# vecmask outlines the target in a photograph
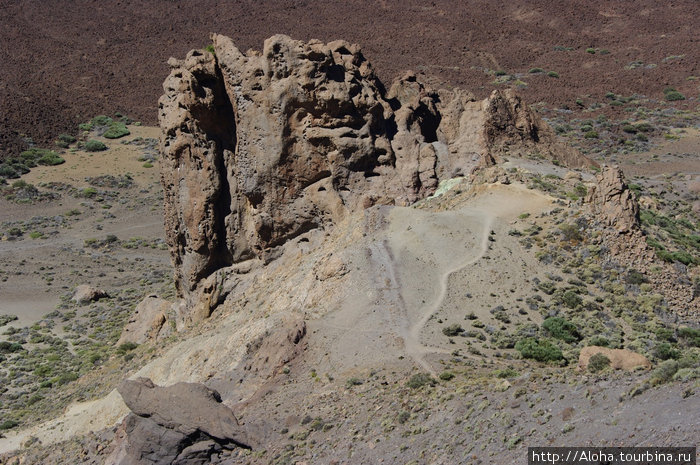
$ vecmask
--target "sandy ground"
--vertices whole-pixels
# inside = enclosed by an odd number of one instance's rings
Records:
[[[17,224],[26,229],[22,240],[0,240],[0,260],[6,273],[0,285],[0,314],[13,314],[19,317],[14,326],[30,325],[55,308],[61,295],[74,286],[90,280],[96,285],[113,286],[125,278],[114,269],[118,267],[101,251],[93,251],[84,248],[84,240],[94,238],[101,239],[111,234],[123,240],[133,237],[152,238],[164,238],[158,166],[143,168],[138,146],[121,144],[138,137],[158,138],[159,128],[130,126],[131,135],[115,141],[94,136],[109,146],[109,151],[90,153],[81,150],[62,154],[66,162],[54,167],[38,166],[20,179],[38,186],[50,182],[62,182],[80,189],[90,186],[86,178],[104,175],[132,175],[135,185],[116,193],[116,198],[110,201],[99,202],[64,194],[59,199],[31,204],[17,204],[0,198],[0,224],[11,225]],[[137,251],[121,250],[117,260],[132,261],[142,257],[166,267],[170,264],[167,252],[141,249]],[[28,237],[31,231],[44,232],[44,237],[36,239]],[[76,209],[83,213],[74,217],[68,216],[68,212]],[[154,203],[148,204],[149,196]],[[59,216],[60,221],[51,221]]]

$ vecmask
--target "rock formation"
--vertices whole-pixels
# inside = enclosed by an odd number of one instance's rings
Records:
[[[108,293],[103,290],[94,287],[86,284],[82,284],[77,286],[74,292],[72,299],[75,302],[82,305],[98,300],[102,298],[108,297]]]
[[[240,52],[228,37],[212,35],[214,53],[192,50],[184,60],[170,59],[171,72],[164,84],[165,93],[159,103],[167,239],[175,267],[178,292],[185,297],[193,295],[201,282],[217,270],[253,258],[268,259],[271,250],[312,229],[323,228],[341,220],[349,212],[379,203],[407,205],[434,192],[440,179],[469,173],[477,167],[490,164],[504,155],[525,155],[531,152],[555,158],[560,153],[547,126],[512,91],[496,91],[484,102],[461,90],[434,92],[421,83],[415,75],[409,72],[386,90],[357,46],[340,40],[326,44],[317,41],[301,42],[279,34],[266,40],[262,51]],[[587,158],[568,152],[563,162],[575,167],[592,163]],[[202,298],[189,298],[191,304]]]
[[[139,344],[141,344],[149,340],[154,340],[168,331],[162,331],[166,322],[167,316],[173,304],[167,300],[159,298],[155,296],[147,296],[137,305],[123,330],[117,345],[129,342]]]
[[[240,447],[250,448],[251,443],[246,432],[238,423],[232,411],[222,403],[217,392],[197,383],[178,383],[168,387],[156,387],[148,378],[123,381],[118,390],[125,402],[133,412],[126,417],[119,428],[114,451],[106,461],[107,465],[176,464],[208,463],[211,455],[225,449]]]
[[[591,209],[606,226],[614,227],[620,234],[639,230],[639,207],[636,197],[628,187],[621,169],[616,166],[604,166],[596,179],[598,183],[590,188],[585,201],[590,204]]]

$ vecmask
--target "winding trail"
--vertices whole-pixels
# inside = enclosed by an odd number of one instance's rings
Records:
[[[416,363],[433,376],[437,376],[437,374],[430,364],[425,359],[425,355],[429,353],[439,353],[450,354],[449,350],[426,346],[420,342],[420,336],[428,321],[431,319],[441,306],[447,294],[449,279],[451,275],[463,269],[476,263],[483,258],[485,254],[489,249],[489,235],[496,216],[487,214],[483,214],[483,227],[479,255],[445,271],[440,278],[440,292],[432,303],[426,306],[425,310],[420,310],[421,317],[408,331],[404,336],[406,352]]]

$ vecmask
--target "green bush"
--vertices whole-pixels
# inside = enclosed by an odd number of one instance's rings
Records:
[[[354,386],[357,386],[363,384],[363,382],[361,379],[354,377],[350,377],[346,382],[346,388],[348,388],[348,389]]]
[[[594,54],[596,53],[596,49],[594,48],[588,48],[587,47],[586,52],[590,54]]]
[[[124,123],[115,121],[115,122],[110,123],[108,129],[104,132],[103,137],[110,139],[115,139],[131,134]]]
[[[23,164],[29,167],[35,167],[37,164],[51,166],[61,164],[66,161],[58,155],[58,153],[48,149],[32,148],[26,151],[23,151],[20,155]]]
[[[651,379],[652,384],[656,385],[663,384],[671,380],[679,368],[678,362],[674,360],[667,360],[662,363],[654,370],[652,374]]]
[[[661,360],[678,359],[680,356],[680,352],[672,347],[670,343],[664,342],[657,345],[654,350],[654,356]]]
[[[412,389],[417,389],[422,387],[426,385],[435,386],[436,382],[431,376],[425,373],[420,373],[414,375],[407,381],[406,386]]]
[[[92,126],[106,126],[112,123],[113,122],[112,118],[109,117],[105,115],[98,115],[93,118],[90,122]]]
[[[0,353],[12,353],[17,352],[23,349],[22,345],[18,343],[4,341],[0,341]]]
[[[601,353],[597,353],[590,357],[588,366],[588,370],[593,373],[599,372],[605,369],[610,366],[611,361],[608,357]]]
[[[576,326],[572,323],[561,317],[549,317],[542,322],[542,327],[553,337],[569,343],[579,341],[581,337]]]
[[[505,369],[496,370],[493,374],[498,378],[514,378],[518,376],[519,376],[519,372],[511,368],[503,368]]]
[[[584,134],[584,138],[589,139],[595,139],[599,138],[599,135],[597,131],[593,130],[589,131],[588,131]]]
[[[0,424],[0,430],[6,430],[11,429],[19,425],[18,421],[12,420],[6,420],[1,423]]]
[[[562,224],[558,226],[564,240],[570,242],[576,242],[574,243],[580,242],[583,238],[580,233],[577,226],[570,224]]]
[[[215,54],[215,50],[213,44],[208,44],[208,45],[204,47],[204,50],[212,54]]]
[[[60,134],[57,139],[68,144],[76,142],[76,138],[74,136],[67,134]]]
[[[547,74],[548,77],[557,78],[559,78],[559,74],[557,72],[553,71],[549,71]]]
[[[593,336],[589,341],[588,345],[594,346],[605,347],[609,347],[610,343],[610,341],[606,338],[602,336]]]
[[[544,69],[537,67],[533,68],[531,68],[528,72],[532,74],[541,73],[545,72],[544,71]]]
[[[532,359],[542,362],[563,360],[563,355],[560,349],[550,341],[546,340],[539,340],[533,337],[529,337],[521,340],[516,343],[515,348],[520,353],[523,358]]]
[[[455,324],[450,325],[442,329],[443,334],[449,337],[457,336],[458,335],[463,332],[464,332],[464,329],[459,324],[455,323]]]
[[[95,140],[89,140],[89,141],[85,143],[84,149],[89,152],[94,152],[107,150],[107,146],[103,143],[99,141]]]
[[[2,163],[1,165],[0,163],[0,176],[6,178],[14,179],[15,178],[19,178],[20,175],[14,167],[6,163]]]
[[[122,355],[137,348],[138,344],[131,342],[126,342],[118,346],[116,353]]]
[[[66,161],[55,152],[51,151],[51,152],[46,153],[38,160],[38,164],[48,166],[53,166],[61,164]]]
[[[664,91],[664,95],[666,100],[669,101],[676,101],[685,100],[685,96],[673,88],[666,88]]]
[[[439,376],[440,379],[444,381],[448,381],[452,380],[455,376],[452,372],[448,371],[443,371]]]
[[[691,328],[689,327],[683,327],[678,329],[678,336],[688,345],[692,347],[700,347],[700,329]]]
[[[562,301],[568,308],[572,309],[576,308],[583,303],[582,299],[577,293],[572,290],[567,290],[562,297]]]
[[[632,269],[627,274],[625,279],[627,283],[635,285],[639,285],[649,282],[645,275],[640,272],[636,270]]]

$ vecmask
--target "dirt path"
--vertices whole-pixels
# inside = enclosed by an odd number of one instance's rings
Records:
[[[470,259],[465,262],[444,271],[441,276],[440,281],[440,292],[433,302],[420,311],[422,317],[410,327],[408,333],[404,335],[407,353],[416,363],[433,376],[437,376],[437,374],[430,364],[425,360],[424,356],[429,353],[449,353],[449,351],[441,348],[427,346],[420,342],[420,336],[427,323],[435,314],[444,302],[447,293],[450,276],[457,272],[477,263],[485,254],[489,249],[489,234],[495,218],[491,215],[480,212],[475,212],[475,216],[480,216],[483,223],[483,227],[479,253],[476,257]]]

